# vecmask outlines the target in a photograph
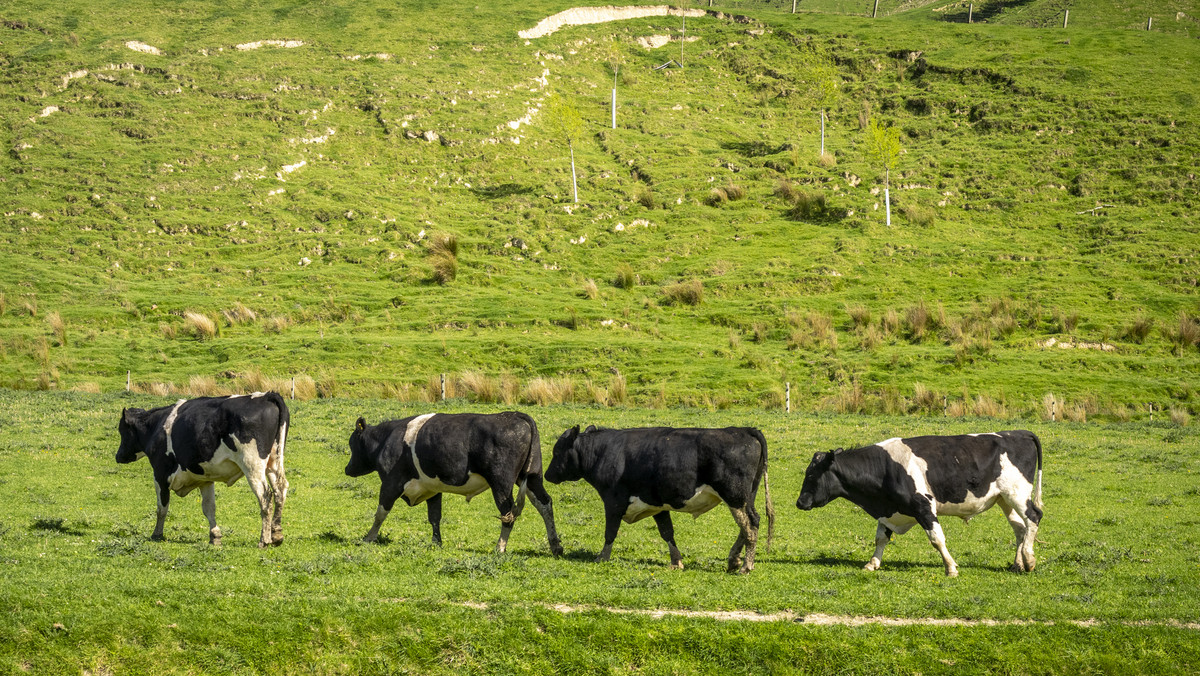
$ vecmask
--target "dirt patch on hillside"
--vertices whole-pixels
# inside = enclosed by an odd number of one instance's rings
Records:
[[[597,7],[575,7],[547,17],[541,21],[533,28],[517,32],[520,37],[526,39],[540,38],[550,34],[565,26],[583,25],[657,16],[703,17],[707,15],[706,10],[680,8],[663,5],[656,6],[640,6],[618,7],[609,6]]]

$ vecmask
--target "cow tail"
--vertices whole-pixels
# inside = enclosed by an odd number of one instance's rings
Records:
[[[277,407],[279,414],[279,425],[276,432],[275,449],[282,461],[284,454],[287,433],[290,428],[290,412],[283,397],[277,392],[271,391],[267,396],[268,400]]]
[[[521,412],[520,416],[526,421],[530,428],[530,444],[527,449],[525,461],[518,476],[519,488],[514,507],[514,516],[520,516],[524,506],[528,489],[528,475],[541,473],[541,450],[540,437],[536,423],[531,417]]]
[[[769,483],[767,444],[765,438],[760,430],[754,428],[754,432],[760,443],[762,450],[759,469],[763,480],[765,508],[768,524],[766,550],[769,551],[773,537],[775,518],[775,511],[771,497]]]
[[[1043,452],[1040,440],[1036,434],[1032,434],[1037,452],[1037,468],[1036,483],[1034,497],[1034,504],[1039,510],[1043,510],[1042,491],[1042,470]]]

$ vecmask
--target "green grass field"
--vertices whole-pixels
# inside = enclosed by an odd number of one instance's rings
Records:
[[[489,500],[446,499],[442,549],[431,548],[424,508],[396,508],[383,527],[381,544],[360,544],[375,511],[378,478],[345,478],[346,438],[359,414],[373,421],[434,409],[373,400],[338,399],[295,403],[287,466],[292,489],[285,511],[285,542],[279,549],[257,550],[257,515],[245,483],[218,489],[218,520],[225,534],[223,547],[210,548],[198,497],[173,499],[164,543],[149,542],[155,507],[148,464],[115,465],[115,422],[122,407],[165,403],[149,396],[0,392],[0,540],[6,572],[0,588],[0,667],[9,672],[452,673],[771,672],[1188,673],[1200,666],[1200,608],[1192,592],[1200,583],[1200,537],[1196,536],[1200,462],[1195,428],[1162,423],[1032,425],[1045,444],[1045,517],[1037,543],[1038,568],[1032,575],[1011,574],[1012,532],[998,511],[987,512],[968,524],[945,520],[949,548],[960,565],[960,577],[947,580],[937,554],[919,531],[896,537],[876,574],[860,570],[874,548],[872,519],[842,500],[808,514],[793,507],[811,452],[903,434],[997,430],[997,421],[785,414],[759,411],[637,410],[558,406],[532,409],[546,446],[568,425],[758,425],[771,445],[770,481],[778,516],[775,542],[748,577],[722,572],[736,528],[725,509],[675,522],[686,570],[669,571],[666,548],[649,522],[623,525],[609,564],[590,561],[602,544],[603,510],[592,488],[581,484],[550,486],[567,555],[550,558],[541,524],[533,509],[519,519],[505,556],[492,553],[499,527]],[[704,615],[716,611],[780,616],[776,621],[717,620]],[[698,611],[702,616],[650,617],[648,610]],[[477,409],[459,400],[438,410]]]
[[[0,6],[0,605],[0,671],[7,673],[618,673],[1195,673],[1198,669],[1197,431],[1200,372],[1199,86],[1198,4],[1183,0],[979,0],[968,25],[966,1],[881,0],[878,20],[857,0],[731,1],[688,21],[653,17],[570,27],[528,40],[517,35],[572,3],[206,1],[53,3],[12,0]],[[536,515],[521,518],[505,556],[491,554],[498,527],[486,501],[446,500],[443,550],[431,549],[423,509],[394,511],[377,546],[358,544],[374,513],[377,480],[342,475],[351,425],[435,409],[445,373],[448,399],[438,410],[525,409],[540,423],[546,447],[567,425],[759,425],[770,443],[779,538],[749,578],[721,573],[734,524],[722,511],[675,523],[687,570],[667,571],[665,545],[645,522],[623,528],[609,565],[591,564],[603,533],[599,501],[586,486],[551,487],[568,556],[550,559]],[[1038,432],[1046,448],[1046,512],[1034,575],[1010,575],[1011,531],[999,514],[945,526],[962,577],[945,580],[939,559],[919,532],[897,538],[878,573],[861,572],[874,541],[871,519],[843,502],[806,515],[792,507],[811,452],[898,436],[1022,427]],[[154,507],[148,466],[113,464],[120,407],[162,405],[182,396],[273,389],[289,394],[295,383],[285,546],[259,552],[251,497],[243,485],[218,490],[224,547],[209,548],[198,498],[174,500],[165,543],[149,543]],[[871,119],[899,128],[903,152],[890,175],[892,225],[884,223],[883,171],[865,149]],[[552,93],[579,111],[585,131],[573,145],[581,202],[572,202],[569,154],[543,107]],[[765,614],[775,621],[647,614],[655,610]],[[822,157],[817,93],[834,83]],[[613,81],[617,87],[617,129],[610,128]]]
[[[1155,3],[1164,30],[1132,30],[1122,2],[1072,8],[1077,25],[1041,29],[1015,15],[1057,11],[1058,2],[1025,3],[977,3],[1006,10],[974,26],[944,19],[946,3],[883,3],[887,18],[874,21],[825,2],[795,15],[753,2],[727,8],[753,16],[750,24],[712,16],[690,20],[681,50],[679,18],[662,17],[571,27],[527,41],[516,34],[567,5],[545,2],[512,7],[450,3],[267,5],[100,3],[85,10],[16,1],[3,9],[3,245],[7,261],[0,273],[0,384],[20,389],[121,390],[128,375],[139,391],[201,393],[302,380],[314,394],[429,399],[429,380],[448,372],[452,390],[480,401],[783,407],[787,382],[796,406],[832,411],[967,413],[1050,417],[1049,396],[1075,419],[1129,420],[1172,408],[1193,416],[1198,372],[1197,87],[1182,75],[1200,58],[1188,3]],[[582,203],[571,204],[567,148],[549,135],[540,106],[553,91],[580,110],[586,129],[575,150]],[[900,128],[904,153],[892,175],[893,225],[885,226],[881,170],[867,161],[864,126],[873,117]],[[812,88],[821,63],[829,66],[839,95],[831,102],[824,161]],[[614,59],[618,69],[618,129],[608,129]],[[646,48],[638,39],[674,35],[669,46]],[[435,251],[448,234],[456,239],[451,260]],[[686,68],[652,69],[680,57]]]

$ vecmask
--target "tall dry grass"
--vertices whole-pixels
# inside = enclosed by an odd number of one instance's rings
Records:
[[[670,285],[663,288],[663,292],[666,297],[667,302],[673,304],[698,305],[703,301],[704,291],[702,283],[697,279],[691,280]]]
[[[527,382],[520,397],[523,402],[543,406],[554,404],[559,404],[572,401],[574,397],[574,385],[568,378],[547,378],[539,377]]]
[[[501,384],[497,379],[475,371],[468,371],[461,374],[458,379],[462,390],[469,399],[479,403],[496,403],[502,400],[502,391]]]
[[[255,312],[240,302],[235,302],[234,307],[222,311],[222,314],[225,319],[228,326],[234,326],[246,323],[253,322],[257,317]]]
[[[184,331],[201,341],[208,340],[215,338],[219,332],[216,324],[211,317],[198,312],[186,311],[184,314]]]
[[[46,322],[56,339],[58,346],[63,347],[67,346],[66,327],[66,323],[57,311],[52,311],[46,317]]]

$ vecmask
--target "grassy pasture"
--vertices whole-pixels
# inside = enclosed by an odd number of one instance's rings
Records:
[[[1200,316],[1196,170],[1199,90],[1183,74],[1200,59],[1200,45],[1185,31],[1138,31],[1113,18],[1131,8],[1115,1],[1072,10],[1079,22],[1066,29],[1039,28],[1013,14],[1053,11],[1061,2],[987,3],[1010,8],[975,26],[942,20],[935,3],[884,3],[886,19],[871,21],[830,0],[796,16],[754,3],[725,8],[753,16],[755,24],[708,17],[689,20],[684,69],[652,70],[677,54],[678,41],[650,50],[638,38],[680,35],[677,19],[657,18],[567,28],[527,43],[515,34],[571,3],[541,1],[519,6],[449,3],[261,4],[96,2],[84,10],[19,0],[4,7],[0,243],[0,384],[19,389],[119,390],[128,372],[143,391],[185,389],[195,376],[235,389],[250,375],[311,377],[322,394],[373,396],[410,392],[441,372],[572,382],[571,403],[594,403],[612,368],[624,374],[629,400],[645,406],[782,406],[784,383],[793,383],[793,401],[829,411],[917,412],[918,386],[972,409],[1038,415],[1048,393],[1088,418],[1141,418],[1149,403],[1195,415],[1197,341],[1172,338]],[[865,161],[860,120],[871,115],[901,128],[905,153],[893,178],[894,226],[883,225],[879,172]],[[583,203],[571,206],[569,163],[535,110],[552,91],[576,103],[589,130],[576,149]],[[809,64],[831,60],[842,94],[830,108],[826,142],[834,164],[820,161]],[[455,278],[439,285],[430,243],[447,234],[458,237]],[[618,129],[609,129],[610,44],[620,59]],[[828,206],[801,218],[785,195],[802,193]],[[1195,14],[1192,4],[1163,1],[1154,12]],[[1042,347],[1049,342],[1113,346],[1112,351]],[[237,49],[261,40],[298,41],[303,45]],[[161,51],[154,55],[125,46],[134,39]],[[213,329],[198,329],[187,313],[209,318]]]
[[[5,572],[0,587],[0,668],[8,672],[353,673],[474,673],[737,672],[1107,673],[1187,673],[1199,667],[1200,547],[1196,516],[1200,507],[1200,447],[1195,429],[1161,422],[1112,425],[786,414],[758,410],[632,409],[559,406],[527,409],[539,423],[547,455],[554,438],[569,425],[756,425],[771,444],[770,486],[779,515],[774,545],[747,577],[722,572],[734,527],[726,509],[675,522],[686,570],[669,571],[665,548],[649,521],[623,527],[608,565],[590,562],[602,543],[603,517],[599,500],[587,485],[551,486],[567,556],[550,558],[538,515],[531,509],[518,520],[507,556],[491,553],[499,527],[486,494],[469,504],[453,496],[444,504],[443,549],[431,548],[423,508],[397,508],[384,525],[381,544],[361,545],[375,507],[378,479],[344,477],[346,439],[357,415],[375,421],[434,409],[375,400],[336,399],[294,403],[288,465],[291,487],[282,548],[259,551],[253,501],[243,484],[218,489],[218,520],[225,534],[222,548],[210,548],[197,496],[173,500],[164,543],[148,542],[154,509],[148,465],[115,465],[116,419],[123,406],[156,406],[170,401],[153,397],[0,391],[0,544]],[[873,522],[843,500],[808,514],[793,506],[811,452],[899,435],[980,431],[1018,425],[1033,428],[1045,444],[1045,517],[1037,546],[1038,570],[1030,575],[1011,575],[1012,532],[997,510],[969,523],[943,523],[961,577],[945,579],[939,557],[920,532],[895,538],[878,573],[860,571],[873,547]],[[727,621],[696,617],[615,614],[608,610],[734,611],[912,619],[910,626]],[[983,621],[989,624],[935,626],[929,620]],[[455,400],[440,410],[481,409]]]

